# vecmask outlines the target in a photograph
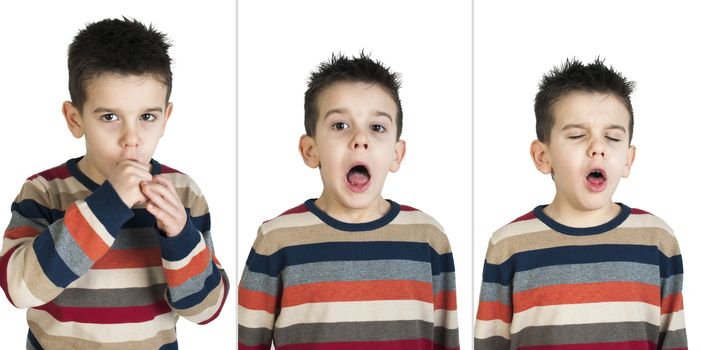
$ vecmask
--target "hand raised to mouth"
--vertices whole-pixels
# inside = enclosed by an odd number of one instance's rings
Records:
[[[151,181],[152,177],[150,173],[150,165],[140,163],[136,161],[127,159],[119,162],[108,178],[108,180],[112,185],[122,201],[130,208],[137,204],[146,202],[147,199],[141,191],[140,184],[145,181]]]
[[[141,182],[141,190],[147,199],[146,208],[156,219],[157,226],[169,237],[176,237],[183,229],[187,221],[187,215],[183,205],[176,192],[174,185],[162,175],[154,175],[150,181]]]

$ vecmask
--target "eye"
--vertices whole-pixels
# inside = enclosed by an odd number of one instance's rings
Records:
[[[149,122],[155,121],[158,118],[153,114],[147,113],[140,115],[141,120]]]
[[[583,135],[571,135],[573,136],[568,136],[569,139],[579,139],[585,136]]]
[[[608,136],[606,136],[606,140],[607,138],[609,141],[618,142],[622,140],[616,137]]]
[[[331,125],[331,129],[339,131],[349,128],[349,126],[347,123],[343,122],[336,122]]]
[[[386,131],[386,129],[383,125],[377,124],[372,124],[370,127],[371,130],[380,133],[382,133]]]
[[[119,120],[119,118],[116,114],[110,113],[106,114],[105,114],[100,117],[102,121],[111,122]]]

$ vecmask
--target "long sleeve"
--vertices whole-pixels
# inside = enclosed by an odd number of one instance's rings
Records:
[[[280,277],[278,273],[272,273],[271,267],[273,263],[270,256],[258,254],[255,250],[264,245],[264,237],[260,231],[248,256],[238,289],[238,350],[263,350],[270,349],[272,342],[274,325],[280,307],[279,302],[281,298],[279,294],[281,289]]]
[[[459,334],[457,318],[457,307],[455,269],[452,252],[447,238],[445,238],[444,246],[447,251],[441,254],[434,251],[432,254],[432,277],[434,308],[434,313],[435,317],[433,338],[434,348],[441,349],[459,349]]]
[[[479,301],[474,332],[474,350],[508,350],[510,346],[510,325],[513,317],[512,298],[512,281],[513,273],[506,262],[500,263],[489,263],[495,261],[494,246],[490,243],[485,261]]]
[[[163,270],[167,286],[166,299],[168,303],[175,312],[193,322],[200,324],[206,324],[218,316],[225,302],[229,288],[226,274],[216,258],[210,232],[211,221],[206,201],[194,183],[190,183],[188,189],[192,195],[185,198],[186,211],[188,215],[188,220],[182,232],[175,237],[169,238],[164,235],[159,235]]]
[[[671,239],[672,245],[671,249],[665,249],[673,252],[671,257],[666,256],[660,251],[660,290],[661,294],[660,309],[660,325],[658,345],[658,349],[688,349],[684,316],[682,292],[683,278],[683,267],[681,255],[676,239]]]
[[[70,284],[89,271],[91,267],[109,251],[122,225],[133,216],[132,212],[121,200],[110,184],[106,182],[83,200],[69,201],[63,197],[71,196],[67,193],[52,193],[47,185],[50,180],[38,175],[26,181],[11,207],[12,215],[9,225],[5,231],[0,260],[0,283],[6,295],[12,304],[19,308],[37,307],[46,304],[55,298]]]

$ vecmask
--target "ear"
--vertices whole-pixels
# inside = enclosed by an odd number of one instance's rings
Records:
[[[312,137],[305,134],[300,137],[299,146],[299,151],[303,159],[305,164],[311,168],[316,168],[320,166],[320,162],[316,147],[315,141]]]
[[[161,138],[164,134],[167,123],[171,115],[173,107],[173,103],[171,102],[169,102],[166,107],[166,109],[164,115],[165,120],[164,121],[162,125],[161,136],[160,134]]]
[[[397,172],[399,169],[402,161],[405,155],[406,149],[406,145],[404,140],[398,140],[395,145],[395,157],[391,166],[389,170],[392,172]]]
[[[622,173],[622,178],[627,178],[630,174],[631,168],[635,158],[636,151],[636,147],[632,145],[630,145],[627,152],[626,163]]]
[[[530,154],[535,166],[541,173],[546,174],[551,174],[552,170],[552,167],[550,159],[548,145],[538,140],[534,140],[531,144],[530,149]]]
[[[65,101],[62,106],[62,112],[68,127],[71,133],[75,138],[79,138],[83,136],[84,130],[82,124],[82,118],[78,109],[69,101]]]

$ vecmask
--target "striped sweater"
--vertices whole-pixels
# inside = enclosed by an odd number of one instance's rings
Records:
[[[575,228],[562,225],[547,216],[540,206],[497,231],[492,237],[487,252],[475,328],[475,350],[516,349],[541,350],[590,350],[687,349],[682,297],[682,261],[679,248],[671,229],[660,219],[646,212],[619,204],[622,208],[619,215],[603,225],[586,228]]]
[[[337,221],[317,208],[312,199],[261,225],[239,284],[238,341],[239,350],[269,349],[273,341],[277,350],[340,350],[371,349],[403,350],[420,349],[459,349],[454,265],[449,243],[439,224],[429,216],[415,209],[392,202],[388,213],[380,219],[366,223],[354,224]]]
[[[28,178],[12,205],[12,217],[4,235],[0,261],[0,283],[9,301],[18,308],[26,308],[29,329],[27,349],[177,349],[175,322],[181,316],[198,323],[207,323],[219,314],[227,293],[227,277],[215,258],[209,231],[210,221],[207,204],[199,189],[189,177],[155,161],[151,162],[152,174],[161,174],[172,181],[188,214],[188,221],[182,233],[171,239],[158,232],[154,217],[142,207],[127,208],[108,181],[98,186],[77,168],[78,158]]]

